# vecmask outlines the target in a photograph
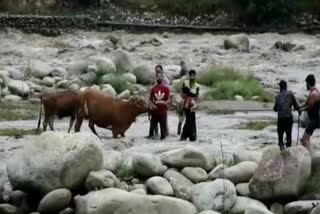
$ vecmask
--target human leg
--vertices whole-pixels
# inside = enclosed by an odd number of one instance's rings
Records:
[[[288,148],[292,146],[292,132],[293,122],[293,118],[288,118],[287,122],[286,123],[286,127],[285,131],[286,135],[286,147]]]
[[[278,144],[280,148],[281,151],[285,149],[284,148],[283,138],[285,127],[284,129],[285,124],[284,126],[284,120],[282,118],[278,118],[277,126],[278,140]]]
[[[190,130],[189,137],[190,141],[196,141],[197,139],[196,123],[196,117],[195,112],[190,112],[189,121],[190,119]]]
[[[159,116],[160,130],[161,135],[160,139],[162,140],[166,138],[167,134],[167,128],[166,124],[167,118],[166,120],[166,115],[161,116],[163,115]]]

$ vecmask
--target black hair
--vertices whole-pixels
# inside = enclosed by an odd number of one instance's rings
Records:
[[[156,69],[159,67],[163,72],[163,68],[162,65],[159,64],[155,66],[155,70]]]
[[[189,71],[189,75],[193,75],[191,74],[196,75],[196,71],[192,69],[190,70]]]
[[[306,78],[305,80],[311,87],[315,86],[316,80],[315,81],[315,76],[313,74],[309,74]]]
[[[288,89],[287,88],[287,82],[283,80],[281,80],[279,84],[280,88],[280,91]]]

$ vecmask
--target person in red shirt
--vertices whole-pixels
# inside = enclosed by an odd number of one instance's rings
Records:
[[[163,140],[167,136],[166,123],[167,117],[168,105],[170,101],[170,91],[168,87],[164,84],[163,83],[163,74],[159,72],[156,75],[157,84],[152,87],[150,95],[150,102],[156,106],[156,108],[150,112],[151,114],[151,118],[149,134],[148,138],[153,138],[155,129],[158,124],[159,123],[160,123],[160,127],[161,135],[160,139]]]

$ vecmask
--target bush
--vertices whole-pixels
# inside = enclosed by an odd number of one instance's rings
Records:
[[[208,100],[233,100],[236,95],[240,95],[245,99],[250,99],[254,96],[259,96],[259,100],[265,102],[272,101],[272,95],[264,90],[263,85],[255,79],[253,75],[249,74],[242,74],[238,71],[231,68],[218,67],[216,68],[210,68],[209,72],[204,72],[199,74],[198,81],[199,83],[213,88],[207,92],[206,96]]]

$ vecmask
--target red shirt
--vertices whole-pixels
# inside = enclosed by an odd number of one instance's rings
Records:
[[[150,97],[150,98],[154,103],[157,107],[154,111],[155,112],[159,113],[163,113],[167,112],[167,105],[163,103],[161,103],[157,104],[156,101],[168,101],[170,95],[170,91],[168,87],[166,85],[162,84],[158,84],[154,86],[153,86],[151,90]]]

